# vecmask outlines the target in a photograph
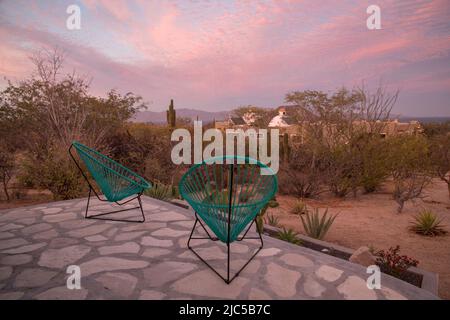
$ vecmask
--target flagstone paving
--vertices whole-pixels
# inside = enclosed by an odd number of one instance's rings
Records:
[[[187,247],[187,240],[194,221],[192,212],[170,204],[149,198],[142,197],[147,222],[141,224],[84,219],[85,198],[42,205],[0,211],[0,299],[260,299],[437,299],[431,293],[389,276],[382,275],[380,290],[369,290],[366,285],[367,274],[364,267],[330,256],[269,237],[264,235],[264,248],[231,284],[227,285],[200,261]],[[192,244],[205,259],[222,272],[226,270],[226,253],[224,244],[202,240],[192,240]],[[238,270],[258,246],[257,242],[251,240],[232,245],[232,259],[231,270]],[[81,289],[68,289],[66,284],[69,276],[66,268],[71,265],[78,265],[81,271]],[[94,200],[92,209],[98,213],[112,210],[110,206]],[[139,212],[133,210],[126,213],[127,217],[135,215],[139,218]]]

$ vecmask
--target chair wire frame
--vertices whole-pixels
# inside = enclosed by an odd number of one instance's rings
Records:
[[[185,173],[180,182],[179,187],[181,195],[193,208],[195,212],[195,221],[188,240],[187,246],[193,253],[227,284],[231,283],[255,257],[263,247],[263,239],[257,227],[257,237],[246,236],[256,222],[257,216],[270,199],[272,199],[277,190],[277,178],[270,168],[256,160],[247,157],[231,156],[224,156],[206,160],[194,166]],[[191,245],[191,241],[197,239],[208,239],[212,241],[220,241],[227,246],[227,264],[226,277],[221,274],[196,252]],[[259,239],[260,245],[246,262],[234,275],[230,275],[231,244],[235,241],[242,241],[246,239]],[[207,236],[193,236],[198,223]],[[261,170],[266,170],[267,175],[261,175]],[[216,163],[219,158],[224,164]],[[214,235],[209,232],[206,225]],[[228,170],[228,175],[223,173]]]
[[[143,193],[146,189],[151,187],[151,184],[138,175],[115,161],[96,151],[78,142],[74,141],[69,148],[69,154],[76,166],[87,183],[89,187],[89,191],[85,213],[85,218],[111,221],[143,223],[145,220],[141,197]],[[136,199],[139,206],[91,215],[88,214],[91,196],[93,192],[99,201],[112,203],[113,202],[120,206],[124,205]],[[130,219],[112,218],[108,216],[122,212],[128,211],[140,208],[141,218],[138,220]],[[75,149],[78,155],[85,165],[88,171],[103,193],[104,199],[100,197],[99,193],[94,187],[71,150]],[[113,176],[116,181],[123,179],[123,184],[130,186],[125,191],[120,189],[120,186],[116,187],[109,186],[108,179],[104,179],[105,174],[109,175],[110,180]],[[116,168],[120,168],[122,172],[115,171]],[[95,171],[100,168],[103,173]],[[130,198],[121,202],[119,202],[126,198]],[[128,177],[123,174],[128,174]]]

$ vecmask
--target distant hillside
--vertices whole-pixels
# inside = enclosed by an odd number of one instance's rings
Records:
[[[194,120],[198,119],[204,122],[210,122],[214,120],[222,120],[226,119],[231,111],[223,111],[211,112],[199,110],[182,108],[183,109],[176,109],[176,117],[185,117],[190,118]],[[141,111],[136,114],[133,120],[135,122],[141,122],[148,123],[146,122],[157,123],[166,123],[166,111],[157,112],[153,111]]]

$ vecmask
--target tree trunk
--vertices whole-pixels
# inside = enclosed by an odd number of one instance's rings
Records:
[[[5,175],[3,178],[3,184],[2,182],[4,191],[6,198],[6,199],[9,203],[10,199],[10,198],[7,188],[7,183]]]

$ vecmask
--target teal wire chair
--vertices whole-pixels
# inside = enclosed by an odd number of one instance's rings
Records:
[[[179,184],[180,195],[191,205],[195,212],[195,222],[188,241],[188,248],[213,271],[228,284],[237,277],[263,247],[263,240],[258,229],[258,237],[246,237],[248,232],[256,221],[257,215],[273,197],[277,190],[277,178],[270,168],[258,161],[247,157],[231,156],[208,159],[190,168],[183,176]],[[225,278],[202,258],[190,245],[191,239],[208,239],[226,244],[227,248],[227,274]],[[245,239],[260,239],[260,245],[247,262],[230,279],[230,244]],[[193,237],[194,231],[198,223],[206,233],[207,237]],[[205,225],[209,228],[216,237],[212,237]],[[223,164],[217,163],[221,159]],[[263,171],[268,174],[262,176]]]
[[[137,174],[101,153],[78,142],[74,141],[69,149],[69,153],[84,178],[89,186],[89,194],[85,214],[85,218],[127,222],[145,222],[145,217],[142,206],[141,195],[146,189],[151,188],[151,184]],[[88,216],[89,205],[92,192],[95,194],[98,200],[123,205],[133,200],[137,199],[140,206]],[[142,219],[140,220],[116,219],[105,217],[111,214],[140,208]],[[101,198],[96,190],[93,186],[73,154],[72,149],[75,149],[79,157],[82,161],[103,195],[104,199]],[[121,201],[127,198],[131,198],[122,202]]]

